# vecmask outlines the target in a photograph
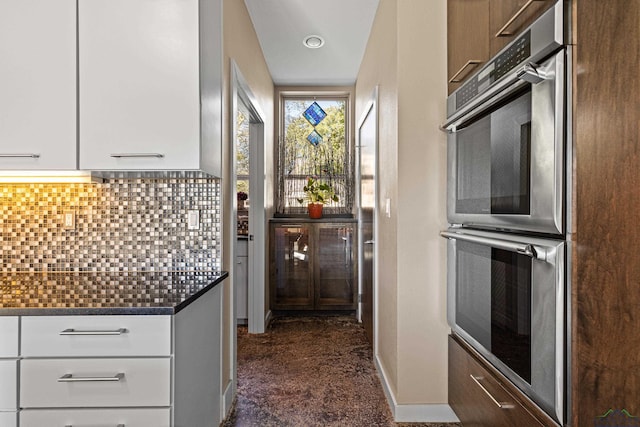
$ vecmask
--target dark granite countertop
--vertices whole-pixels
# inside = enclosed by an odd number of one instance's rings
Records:
[[[228,272],[201,271],[139,272],[40,272],[6,273],[0,274],[0,316],[19,315],[114,315],[118,314],[143,315],[154,315],[175,314],[212,288],[219,284],[228,276]]]

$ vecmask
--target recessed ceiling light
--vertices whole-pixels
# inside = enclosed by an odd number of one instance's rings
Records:
[[[303,40],[303,44],[308,48],[315,49],[319,48],[323,46],[325,42],[323,38],[321,36],[315,35],[309,35]]]

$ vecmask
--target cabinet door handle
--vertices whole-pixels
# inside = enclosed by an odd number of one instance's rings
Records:
[[[66,374],[56,380],[59,382],[118,382],[125,378],[125,373],[118,373],[111,377],[74,377],[73,374]]]
[[[128,333],[128,329],[124,328],[120,328],[115,330],[78,330],[70,328],[64,330],[59,333],[59,335],[83,335],[81,336],[89,335],[121,335],[125,333]]]
[[[109,157],[116,158],[163,158],[165,154],[159,153],[112,153]]]
[[[35,159],[40,157],[40,154],[34,153],[21,153],[17,154],[5,153],[0,153],[0,158],[33,158]]]
[[[363,243],[365,245],[372,245],[376,242],[373,240],[368,240]]]
[[[125,424],[117,424],[117,426],[115,427],[126,427]],[[68,425],[65,425],[65,427],[74,427],[74,426],[70,424],[66,424]]]
[[[463,73],[469,66],[473,65],[474,67],[479,65],[483,63],[483,61],[479,60],[469,60],[464,64],[460,70],[453,75],[449,81],[449,83],[458,83],[462,81],[463,80],[459,79],[458,78],[461,74],[465,75]]]
[[[472,374],[469,375],[472,379],[482,390],[492,401],[495,404],[501,409],[506,409],[513,408],[513,405],[512,405],[508,403],[502,403],[496,400],[491,394],[480,382],[480,380],[484,379],[483,377],[479,376],[477,377]]]
[[[496,38],[508,36],[514,34],[506,31],[508,27],[524,13],[534,2],[539,1],[546,1],[544,0],[529,0],[502,26],[495,35]]]

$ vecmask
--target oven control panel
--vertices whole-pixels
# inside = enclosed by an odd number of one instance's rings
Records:
[[[458,109],[466,104],[478,95],[487,90],[490,86],[512,70],[518,66],[531,56],[531,32],[529,30],[509,45],[510,46],[497,56],[491,61],[477,74],[471,78],[456,92],[456,109]]]

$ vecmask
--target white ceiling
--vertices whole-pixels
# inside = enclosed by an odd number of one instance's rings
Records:
[[[245,0],[250,15],[275,85],[301,85],[308,86],[331,85],[354,85],[364,53],[379,0]],[[318,34],[326,40],[324,46],[318,49],[309,49],[303,45],[304,37]]]

